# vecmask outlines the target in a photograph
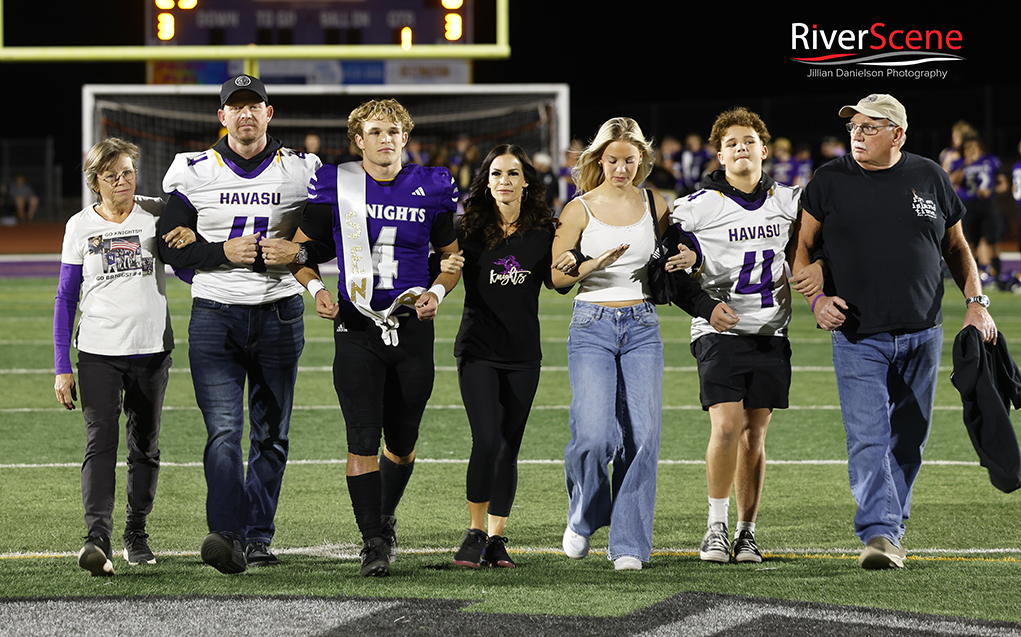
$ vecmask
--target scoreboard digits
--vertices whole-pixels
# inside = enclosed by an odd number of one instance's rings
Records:
[[[272,0],[256,3],[257,10],[249,0],[149,0],[147,4],[147,42],[150,46],[169,45],[270,45],[281,44],[322,45],[397,44],[408,50],[415,44],[473,44],[473,0],[369,0],[339,3],[313,2],[306,0]]]

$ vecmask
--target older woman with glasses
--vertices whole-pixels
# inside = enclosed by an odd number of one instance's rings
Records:
[[[77,391],[69,357],[74,319],[80,303],[81,316],[72,342],[78,350],[78,371],[86,433],[86,450],[80,478],[88,537],[79,554],[79,566],[95,575],[114,575],[110,542],[112,526],[120,413],[127,415],[127,504],[124,555],[129,564],[156,563],[147,543],[146,518],[152,509],[160,463],[158,441],[163,398],[167,386],[173,340],[165,294],[164,268],[158,257],[157,219],[164,205],[159,198],[135,197],[138,146],[114,137],[96,144],[89,152],[83,165],[87,184],[99,200],[68,219],[65,230],[53,325],[56,399],[68,410],[74,410]],[[194,242],[194,232],[178,227],[163,238],[175,248]]]

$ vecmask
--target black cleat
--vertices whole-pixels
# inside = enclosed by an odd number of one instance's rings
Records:
[[[361,559],[361,565],[360,574],[364,577],[385,577],[390,576],[389,546],[384,538],[380,537],[375,537],[366,541],[360,553]]]

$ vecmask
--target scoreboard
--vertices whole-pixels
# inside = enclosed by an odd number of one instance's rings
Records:
[[[147,0],[147,28],[146,41],[149,46],[266,45],[399,45],[409,49],[413,44],[473,44],[473,0]]]

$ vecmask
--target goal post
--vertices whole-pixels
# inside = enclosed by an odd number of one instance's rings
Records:
[[[409,142],[419,144],[431,155],[426,163],[442,165],[442,154],[455,152],[459,141],[476,147],[481,158],[498,143],[515,143],[532,155],[540,151],[549,154],[557,166],[569,145],[569,87],[565,84],[455,85],[268,85],[268,92],[275,111],[268,133],[289,148],[303,149],[307,133],[317,133],[323,145],[320,154],[331,158],[345,154],[348,148],[347,115],[362,102],[379,97],[395,97],[408,109],[415,123]],[[219,86],[208,85],[85,85],[82,89],[82,157],[99,140],[113,136],[124,138],[140,147],[138,194],[162,195],[162,177],[177,153],[206,150],[218,140],[223,130],[216,116]],[[95,198],[82,181],[82,206]]]

